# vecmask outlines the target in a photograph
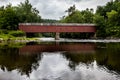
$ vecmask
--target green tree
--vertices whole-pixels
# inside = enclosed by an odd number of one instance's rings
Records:
[[[12,6],[11,5],[10,3],[9,5],[8,5],[4,8],[5,7],[1,7],[0,14],[0,28],[3,29],[12,30],[16,30],[18,25],[18,18]]]
[[[107,12],[108,19],[107,24],[108,24],[107,28],[108,26],[107,30],[106,30],[108,35],[111,36],[117,37],[120,36],[120,26],[118,26],[118,12],[114,10],[110,11],[112,12]]]
[[[22,2],[16,7],[15,8],[18,18],[19,16],[19,21],[22,22],[41,22],[41,16],[39,16],[39,11],[35,8],[33,8],[31,4],[30,5],[29,0],[25,0],[25,1],[23,4]]]
[[[104,17],[105,16],[101,16],[97,14],[94,16],[94,23],[98,24],[97,25],[96,30],[97,30],[96,35],[97,37],[104,38],[106,37],[106,23]]]
[[[114,10],[110,11],[112,12],[107,12],[108,21],[108,25],[109,23],[111,27],[112,26],[118,25],[118,21],[117,23],[118,17],[118,12]],[[112,24],[111,25],[111,23],[112,23]]]
[[[105,26],[104,27],[106,28],[101,28],[105,30],[103,31],[107,30],[106,31],[105,35],[108,37],[120,37],[120,0],[117,0],[113,1],[113,0],[109,2],[104,6],[99,6],[96,11],[96,14],[99,14],[101,17],[102,15],[105,22]],[[99,25],[99,21],[97,24]],[[102,33],[101,30],[100,32]]]
[[[93,9],[89,9],[87,7],[87,9],[82,11],[76,10],[74,6],[73,6],[69,8],[68,9],[67,11],[69,11],[67,16],[64,16],[61,20],[62,23],[93,23],[93,19],[94,15],[93,13]],[[62,32],[61,37],[74,38],[89,38],[92,37],[90,36],[94,34],[91,33],[63,33]],[[71,9],[73,8],[73,10],[69,10]]]
[[[68,12],[68,15],[72,14],[76,9],[75,5],[71,6],[70,8],[67,8],[69,9],[64,12]]]
[[[96,12],[96,13],[102,15],[100,16],[104,16],[104,18],[107,18],[107,16],[106,12],[110,12],[110,11],[115,9],[115,5],[114,5],[113,1],[111,1],[107,3],[106,6],[98,6]]]
[[[83,23],[83,17],[80,11],[77,10],[75,11],[69,15],[65,17],[62,21],[62,22],[69,23]]]
[[[68,15],[63,17],[61,21],[61,22],[70,23],[93,23],[93,18],[94,16],[93,9],[89,9],[87,8],[86,10],[80,11],[75,9],[75,5],[71,6],[73,7],[68,8],[67,12],[68,10]]]
[[[94,16],[92,7],[89,11],[88,7],[86,10],[81,11],[81,13],[83,17],[83,22],[86,23],[93,23],[93,18]]]

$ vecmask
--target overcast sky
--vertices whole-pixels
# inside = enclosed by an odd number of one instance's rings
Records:
[[[71,6],[75,4],[77,9],[80,10],[85,10],[87,8],[91,8],[96,9],[98,5],[104,5],[109,1],[111,0],[30,0],[30,2],[33,6],[34,7],[35,7],[39,10],[40,14],[42,17],[42,18],[51,19],[60,19],[60,16],[61,18],[64,14],[65,16],[65,10],[66,10]],[[15,6],[17,5],[21,2],[24,2],[24,0],[0,0],[0,6],[5,5],[11,3],[13,3],[11,4]]]

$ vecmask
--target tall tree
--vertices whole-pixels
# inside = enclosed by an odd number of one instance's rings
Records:
[[[94,17],[94,23],[97,24],[96,31],[97,29],[96,34],[96,36],[101,38],[105,38],[106,36],[106,22],[104,18],[105,17],[98,14],[97,13]]]
[[[84,18],[83,17],[83,22],[86,23],[93,23],[93,18],[94,16],[92,7],[91,9],[86,8],[88,9],[81,11],[82,14]]]
[[[0,28],[2,29],[15,30],[17,29],[18,23],[18,18],[12,6],[11,5],[10,3],[9,5],[8,5],[4,8],[5,7],[1,7],[0,14]]]
[[[65,17],[62,21],[62,22],[69,23],[83,23],[83,17],[80,11],[77,10],[75,11],[69,15]]]
[[[103,34],[107,35],[107,37],[120,37],[120,0],[113,0],[115,1],[112,0],[109,2],[104,6],[99,6],[97,9],[96,14],[98,15],[99,13],[99,15],[104,17],[105,25],[104,27],[106,28],[101,27],[103,28],[101,29],[105,29],[103,30],[107,32]],[[102,33],[102,30],[99,30],[100,33]],[[100,22],[96,23],[99,24],[99,23]],[[103,24],[99,25],[102,26],[102,25]]]
[[[29,0],[25,0],[25,2],[23,3],[21,2],[18,6],[17,8],[16,6],[16,12],[19,18],[19,21],[22,22],[41,22],[41,16],[39,16],[39,11],[35,8],[33,8],[31,4],[30,5]]]
[[[93,19],[94,15],[93,13],[93,9],[88,9],[87,7],[87,9],[82,11],[76,10],[74,4],[72,7],[68,8],[67,12],[68,11],[69,11],[67,16],[64,16],[61,20],[61,22],[66,23],[93,23]],[[90,38],[90,35],[92,34],[82,33],[65,33],[61,34],[62,37],[75,38]]]
[[[76,9],[75,5],[72,6],[68,8],[69,9],[64,12],[68,12],[68,15],[72,14]]]

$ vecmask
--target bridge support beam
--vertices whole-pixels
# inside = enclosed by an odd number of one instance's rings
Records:
[[[55,36],[55,40],[59,40],[60,38],[60,33],[58,32],[56,32]]]
[[[98,38],[96,37],[96,33],[94,33],[94,39]]]

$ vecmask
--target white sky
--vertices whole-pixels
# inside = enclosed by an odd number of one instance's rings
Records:
[[[65,10],[66,10],[71,6],[75,4],[77,9],[80,10],[85,10],[87,8],[93,8],[95,11],[98,5],[99,5],[103,6],[101,5],[105,5],[108,1],[112,1],[110,0],[30,0],[30,3],[34,6],[32,7],[36,7],[39,11],[42,18],[49,19],[61,19],[59,18],[65,15]],[[26,0],[0,0],[0,6],[5,5],[10,3],[15,6],[16,4],[17,6],[20,2],[24,2]]]

